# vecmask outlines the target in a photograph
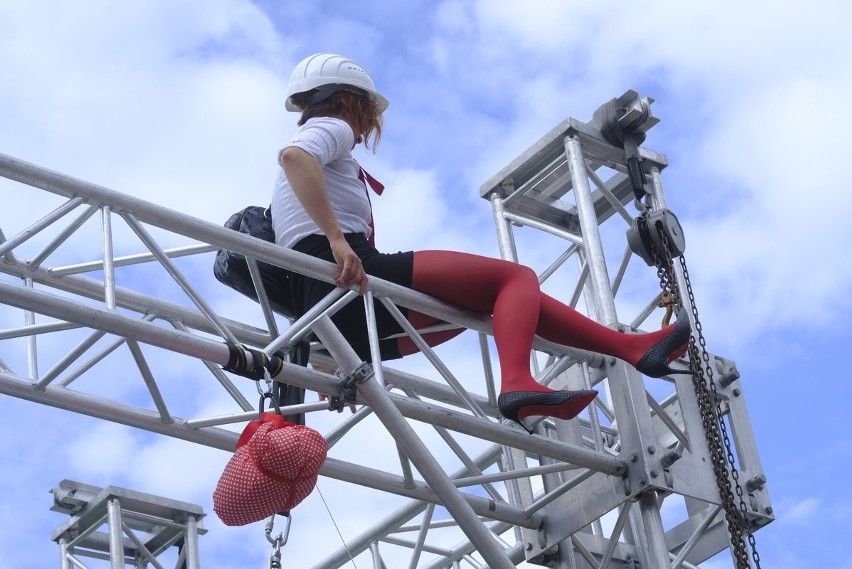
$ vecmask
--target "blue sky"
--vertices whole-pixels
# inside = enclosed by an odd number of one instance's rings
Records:
[[[85,0],[73,2],[0,0],[0,58],[1,152],[218,223],[244,205],[269,201],[277,151],[293,130],[296,118],[282,109],[286,82],[294,63],[314,52],[343,53],[363,64],[390,102],[379,153],[359,155],[366,167],[390,189],[376,204],[379,247],[389,249],[449,248],[498,255],[489,205],[479,197],[479,186],[565,117],[587,120],[599,105],[631,88],[656,100],[652,108],[661,121],[644,144],[669,157],[663,180],[670,205],[686,231],[688,260],[710,349],[737,361],[777,520],[756,535],[763,566],[784,569],[851,567],[846,552],[852,501],[837,485],[838,474],[852,468],[848,402],[852,397],[842,358],[847,346],[852,266],[846,166],[852,120],[846,108],[852,94],[852,47],[847,25],[850,9],[840,0],[776,2],[636,3],[554,1],[266,1],[219,0],[126,2]],[[226,455],[6,397],[0,399],[0,528],[0,568],[23,569],[55,565],[58,551],[48,534],[64,520],[49,510],[49,489],[64,478],[125,486],[204,505],[211,533],[201,539],[205,567],[262,566],[269,554],[261,526],[228,530],[215,522],[209,496]],[[8,236],[36,218],[20,212],[49,210],[54,202],[4,182],[0,226]],[[345,536],[356,535],[362,521],[346,512],[376,506],[322,481]],[[339,540],[316,496],[304,505],[321,518],[311,530],[335,545]],[[186,376],[187,399],[207,411],[197,379]],[[290,543],[285,556],[294,567],[317,560]],[[19,343],[0,343],[0,360],[20,362]],[[244,307],[220,287],[208,292],[220,306]],[[18,326],[3,313],[3,327]]]

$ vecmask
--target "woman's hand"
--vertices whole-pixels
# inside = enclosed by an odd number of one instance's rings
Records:
[[[359,289],[359,294],[363,295],[366,291],[368,278],[363,268],[361,260],[353,250],[347,241],[342,236],[336,239],[330,240],[330,245],[335,261],[340,269],[340,273],[336,281],[338,286],[343,286],[358,285]]]

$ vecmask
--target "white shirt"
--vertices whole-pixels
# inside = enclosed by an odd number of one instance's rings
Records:
[[[354,143],[354,135],[350,126],[343,120],[329,117],[311,118],[297,130],[290,142],[284,148],[295,146],[307,152],[318,160],[327,188],[331,205],[343,233],[362,233],[369,238],[372,232],[370,228],[371,209],[364,182],[358,178],[360,167],[351,154]],[[272,199],[272,218],[277,244],[290,248],[307,235],[322,234],[321,229],[314,223],[295,195],[282,169],[278,175]]]

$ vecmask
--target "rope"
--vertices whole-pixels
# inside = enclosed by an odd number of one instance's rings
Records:
[[[351,552],[348,547],[336,522],[326,501],[317,483],[316,489],[323,503],[336,530],[341,542],[347,553],[353,566],[357,569],[357,564],[356,564]]]

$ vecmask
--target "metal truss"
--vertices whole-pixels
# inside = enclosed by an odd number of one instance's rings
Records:
[[[221,248],[333,283],[334,265],[172,210],[0,154],[0,173],[18,188],[55,193],[57,206],[13,235],[0,235],[0,308],[19,313],[23,326],[0,330],[0,355],[23,350],[26,370],[0,360],[0,393],[232,452],[238,435],[223,427],[252,419],[258,412],[241,390],[247,380],[222,371],[235,344],[285,357],[282,371],[272,379],[339,399],[354,386],[358,404],[365,405],[325,435],[332,449],[320,475],[411,500],[314,565],[316,569],[343,567],[354,556],[368,551],[379,569],[390,551],[405,551],[410,568],[487,567],[505,569],[527,562],[561,568],[693,567],[727,547],[727,537],[694,392],[688,375],[649,381],[624,362],[536,339],[532,361],[539,381],[554,387],[602,387],[603,394],[591,409],[573,421],[538,420],[533,436],[502,420],[496,408],[496,385],[490,362],[491,319],[379,279],[371,279],[367,295],[339,288],[302,318],[280,326],[263,293],[253,317],[264,325],[223,317],[200,290],[210,290],[210,253]],[[611,146],[594,126],[568,118],[482,187],[481,195],[492,203],[504,258],[518,259],[513,225],[545,231],[568,245],[540,275],[542,282],[564,272],[569,258],[579,265],[565,301],[575,306],[583,297],[588,315],[606,324],[637,331],[655,310],[659,293],[628,269],[630,250],[611,242],[608,226],[631,220],[624,206],[633,199],[625,173],[624,151]],[[435,369],[427,378],[385,366],[365,366],[328,317],[347,302],[365,302],[373,354],[379,353],[372,307],[379,301],[395,316]],[[755,529],[771,521],[771,510],[735,364],[714,355],[718,388],[735,441],[740,479],[746,481],[748,516]],[[421,340],[396,307],[407,307],[480,334],[482,378],[467,382]],[[208,378],[204,390],[225,390],[234,412],[206,417],[181,417],[184,402],[169,396],[175,378],[157,363],[187,357]],[[401,457],[396,470],[334,457],[336,444],[359,444],[353,428],[374,413]],[[125,357],[126,381],[141,381],[147,396],[128,402],[96,394],[96,385],[116,380],[100,370],[106,358]],[[640,148],[658,207],[665,207],[660,175],[667,162],[662,155]],[[47,267],[52,253],[83,241],[94,259]],[[614,298],[620,288],[646,297],[633,319],[619,319]],[[308,337],[318,339],[310,360],[317,368],[300,367],[285,358],[297,343]],[[154,293],[148,268],[154,267],[180,290],[168,298]],[[141,252],[120,256],[113,252],[121,227],[121,242],[141,243]],[[325,413],[325,402],[281,408],[284,413]],[[417,427],[430,426],[446,447],[428,446]],[[621,262],[611,283],[606,262],[613,246]],[[661,507],[678,500],[675,515],[661,515]],[[93,226],[97,239],[73,240]],[[436,505],[447,509],[450,519],[436,519]],[[180,270],[199,261],[207,271]],[[455,527],[454,544],[442,531]],[[49,341],[69,333],[74,341]],[[318,370],[338,368],[334,376]]]
[[[109,560],[112,569],[121,569],[129,565],[136,567],[164,567],[162,554],[175,546],[179,551],[174,565],[175,569],[201,569],[197,537],[207,531],[198,525],[205,514],[199,506],[112,486],[104,489],[64,479],[58,486],[50,491],[55,496],[52,510],[68,514],[70,519],[54,530],[51,537],[60,546],[60,569],[87,568],[81,557]]]

